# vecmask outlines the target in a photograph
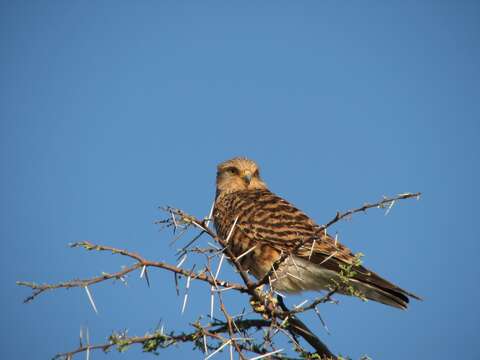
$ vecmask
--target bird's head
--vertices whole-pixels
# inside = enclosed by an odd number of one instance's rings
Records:
[[[218,165],[216,182],[217,186],[217,196],[222,193],[229,193],[239,191],[250,190],[267,189],[266,184],[261,180],[258,166],[254,161],[244,158],[237,157],[226,161]]]

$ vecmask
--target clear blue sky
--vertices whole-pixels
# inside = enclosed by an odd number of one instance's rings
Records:
[[[478,359],[480,326],[477,209],[478,204],[480,112],[480,7],[477,1],[437,1],[160,1],[113,1],[93,2],[53,1],[1,1],[0,15],[0,167],[1,171],[0,234],[1,238],[0,358],[44,359],[77,346],[80,325],[88,326],[92,341],[101,342],[114,330],[128,328],[131,336],[153,328],[163,318],[168,328],[184,329],[209,307],[208,288],[200,284],[191,285],[195,300],[180,317],[181,299],[176,297],[171,275],[153,271],[150,290],[134,274],[126,288],[119,283],[91,287],[100,313],[94,314],[82,289],[47,293],[26,306],[21,301],[30,292],[15,285],[16,280],[51,282],[115,271],[129,262],[121,258],[69,249],[66,244],[82,239],[136,250],[154,259],[176,261],[168,232],[159,232],[153,221],[162,216],[155,207],[169,203],[199,216],[207,214],[214,195],[215,164],[234,155],[246,155],[258,161],[269,186],[322,223],[340,211],[395,193],[423,191],[423,200],[400,203],[387,217],[377,210],[336,226],[341,240],[356,251],[364,252],[366,265],[426,299],[403,312],[374,303],[342,298],[340,306],[326,305],[321,309],[332,335],[327,335],[315,318],[305,318],[334,351],[357,358],[366,353],[374,359]],[[124,355],[95,353],[93,359],[152,359],[134,347]],[[189,345],[165,351],[164,357],[182,359],[201,358]],[[225,268],[222,276],[235,278],[233,272]],[[300,302],[305,296],[293,296],[289,303]],[[235,296],[230,301],[240,307]]]

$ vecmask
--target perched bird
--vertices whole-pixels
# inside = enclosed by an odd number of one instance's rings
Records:
[[[270,270],[276,260],[286,253],[290,254],[272,275],[271,284],[275,290],[288,293],[295,293],[307,290],[328,290],[336,280],[337,285],[341,280],[339,275],[345,267],[354,264],[357,259],[352,252],[329,235],[307,215],[282,198],[269,191],[265,182],[261,179],[258,166],[253,160],[237,157],[217,165],[216,196],[213,214],[214,224],[218,235],[228,241],[228,245],[241,264],[242,268],[252,274],[258,279],[262,279]],[[420,299],[415,295],[406,291],[384,279],[373,272],[360,265],[353,268],[355,273],[348,283],[354,290],[360,292],[366,298],[401,309],[406,309],[410,298]],[[351,296],[352,291],[342,287],[337,291]]]

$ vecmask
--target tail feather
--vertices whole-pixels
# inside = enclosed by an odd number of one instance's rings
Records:
[[[352,285],[364,295],[367,299],[375,301],[394,307],[401,309],[406,309],[409,302],[409,298],[402,293],[395,291],[391,289],[383,289],[367,283],[362,282],[356,279],[352,279]]]
[[[352,280],[354,287],[363,293],[367,299],[377,301],[387,305],[402,309],[406,309],[408,305],[410,298],[413,298],[417,300],[422,300],[420,297],[401,288],[395,285],[373,272],[368,270],[364,267],[360,267],[359,270]]]
[[[366,298],[375,301],[401,309],[406,309],[411,298],[418,300],[422,300],[420,297],[399,287],[366,268],[362,266],[354,267],[355,274],[351,280],[352,286],[364,294]],[[315,263],[320,264],[324,268],[338,274],[341,270],[340,265],[346,263],[339,259],[333,258],[321,253],[315,253],[311,260]]]

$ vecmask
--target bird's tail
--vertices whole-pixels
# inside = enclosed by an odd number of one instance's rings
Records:
[[[295,293],[307,290],[323,290],[331,288],[336,285],[338,288],[337,292],[346,295],[355,295],[401,309],[406,309],[411,298],[422,300],[416,295],[406,291],[360,265],[356,266],[351,265],[349,271],[351,275],[345,276],[345,268],[341,265],[348,266],[349,264],[327,257],[321,261],[318,254],[313,254],[317,257],[311,257],[314,262],[301,257],[295,257],[295,261],[288,259],[283,267],[277,271],[279,278],[275,281],[274,286],[278,291],[289,293]],[[287,276],[281,276],[286,273]],[[259,278],[263,278],[262,274]],[[325,257],[322,253],[321,256]]]
[[[368,270],[361,266],[359,270],[350,281],[351,285],[362,294],[365,298],[385,304],[394,307],[401,309],[406,309],[408,305],[410,298],[413,298],[417,300],[423,300],[415,294],[406,291],[384,279],[375,273]]]

